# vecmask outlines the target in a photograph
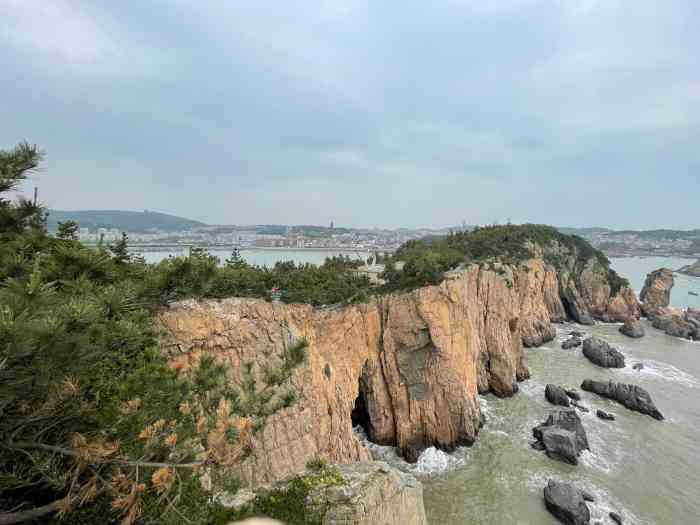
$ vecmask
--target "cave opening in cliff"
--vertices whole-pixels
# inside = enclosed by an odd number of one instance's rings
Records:
[[[352,426],[354,428],[358,426],[362,428],[368,438],[370,438],[370,431],[371,425],[370,418],[367,406],[367,402],[366,395],[363,388],[362,381],[360,381],[360,388],[351,413]]]

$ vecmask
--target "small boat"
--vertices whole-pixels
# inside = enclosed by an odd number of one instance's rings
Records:
[[[699,294],[695,292],[691,291],[689,291],[688,294],[694,296],[699,296]]]

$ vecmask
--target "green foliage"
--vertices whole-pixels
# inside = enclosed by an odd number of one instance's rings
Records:
[[[58,239],[69,240],[77,240],[77,233],[79,229],[79,225],[74,221],[67,221],[65,222],[59,222],[57,231],[56,236]]]
[[[308,525],[321,524],[324,516],[328,509],[326,502],[320,502],[312,501],[314,491],[326,487],[341,485],[345,482],[337,467],[330,466],[323,464],[315,464],[309,473],[292,478],[283,486],[275,488],[257,496],[249,508],[236,511],[220,508],[212,511],[210,524],[221,525],[234,521],[252,517],[267,517],[279,520],[288,525]]]
[[[527,224],[515,225],[479,227],[469,232],[455,232],[445,236],[407,242],[394,255],[392,261],[405,261],[403,271],[396,271],[393,262],[387,262],[383,277],[387,282],[383,290],[409,289],[440,282],[445,271],[452,269],[463,263],[484,263],[497,260],[504,263],[516,265],[539,255],[558,270],[563,270],[570,264],[569,270],[578,276],[592,259],[606,274],[615,292],[626,283],[610,269],[610,263],[603,253],[595,249],[583,238],[573,235],[564,235],[551,226]]]
[[[199,481],[199,470],[205,463],[211,467],[231,465],[245,457],[253,428],[263,426],[266,417],[295,400],[288,383],[292,370],[305,359],[306,341],[298,341],[284,350],[279,366],[253,374],[251,364],[245,383],[237,387],[228,378],[229,368],[205,354],[194,368],[177,371],[168,366],[157,345],[154,323],[154,308],[173,298],[210,294],[220,274],[251,271],[246,265],[219,269],[216,259],[201,250],[151,267],[129,256],[126,236],[108,249],[88,249],[75,240],[75,224],[63,223],[56,238],[46,234],[44,210],[31,202],[0,200],[0,424],[0,521],[12,519],[9,509],[32,510],[51,504],[54,511],[61,509],[62,523],[135,523],[207,523],[212,509]],[[40,157],[36,148],[22,144],[10,152],[0,151],[0,189],[13,189],[36,166]]]

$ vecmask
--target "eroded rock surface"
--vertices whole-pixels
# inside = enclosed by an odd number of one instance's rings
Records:
[[[664,420],[663,415],[656,407],[647,391],[639,386],[628,384],[610,382],[597,381],[586,379],[581,386],[582,389],[616,401],[631,410],[639,412],[650,416],[658,420]]]
[[[670,304],[671,291],[674,285],[674,281],[673,270],[666,268],[662,268],[649,273],[646,278],[645,283],[640,294],[641,306],[644,315],[651,318],[655,316],[658,309],[668,307]]]
[[[446,450],[475,441],[482,420],[477,394],[488,392],[507,397],[518,391],[518,382],[530,376],[523,360],[523,346],[536,346],[555,337],[553,322],[573,318],[570,312],[591,317],[612,315],[609,307],[624,290],[612,297],[596,265],[587,265],[582,272],[592,274],[582,279],[572,270],[559,270],[537,258],[515,266],[499,264],[471,265],[448,273],[442,284],[374,298],[365,304],[321,309],[309,305],[270,303],[256,299],[189,300],[173,304],[160,314],[161,346],[173,367],[185,374],[205,353],[230,366],[232,382],[241,384],[243,364],[252,362],[254,375],[259,375],[264,367],[279,363],[284,347],[304,337],[308,343],[306,364],[293,371],[291,383],[300,396],[296,404],[268,418],[262,431],[253,437],[250,453],[237,473],[246,485],[253,486],[284,478],[303,469],[307,459],[317,455],[334,464],[370,460],[369,452],[352,431],[353,421],[364,426],[370,440],[380,444],[397,446],[407,459],[416,460],[420,452],[431,445]],[[568,267],[576,267],[575,257]]]
[[[596,365],[607,368],[625,368],[625,359],[623,354],[611,346],[601,338],[595,337],[587,338],[583,343],[583,352],[584,356]]]
[[[533,435],[541,445],[533,448],[544,449],[550,458],[566,462],[574,465],[578,464],[578,457],[584,450],[588,450],[589,446],[586,433],[579,417],[573,408],[552,411],[545,422],[537,427],[533,428]]]
[[[645,333],[644,328],[639,319],[628,318],[620,328],[619,330],[622,334],[627,336],[631,338],[639,338],[644,337]]]
[[[411,475],[400,471],[383,462],[362,462],[339,466],[338,470],[341,481],[329,485],[316,487],[308,496],[305,506],[314,523],[325,525],[427,525],[423,501],[422,484]],[[271,491],[284,488],[286,482],[279,482],[273,485],[264,487],[252,493],[250,504],[255,497],[265,497]],[[235,505],[225,505],[239,510],[245,507],[246,503]],[[249,521],[239,522],[245,524]]]
[[[561,406],[565,407],[569,407],[571,403],[569,397],[566,392],[563,388],[552,384],[547,384],[545,390],[545,398],[552,404]]]
[[[553,515],[562,523],[566,525],[588,525],[590,522],[590,512],[587,506],[583,493],[571,484],[550,480],[544,490],[545,505],[549,512]]]

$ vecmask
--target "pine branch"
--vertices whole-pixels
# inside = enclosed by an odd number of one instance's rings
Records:
[[[42,516],[58,511],[65,504],[65,500],[63,498],[43,506],[28,510],[16,512],[4,513],[0,513],[0,525],[10,525],[36,519]]]
[[[110,464],[133,467],[163,468],[161,467],[192,469],[202,466],[204,462],[181,463],[152,462],[144,461],[133,461],[121,459],[110,459],[95,457],[87,457],[75,451],[61,447],[38,443],[26,442],[18,442],[5,444],[6,448],[17,450],[30,449],[38,449],[53,452],[72,457],[83,459],[92,464]]]

